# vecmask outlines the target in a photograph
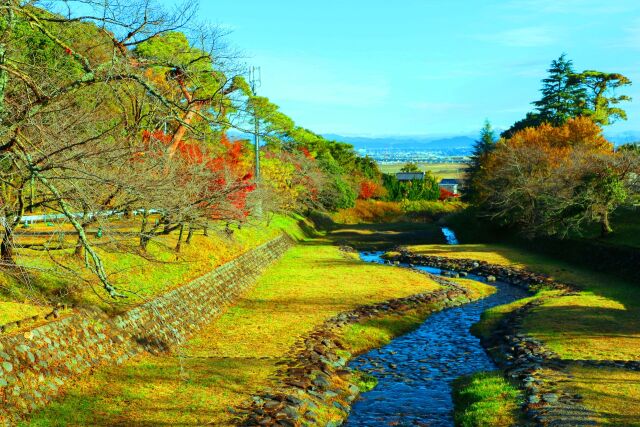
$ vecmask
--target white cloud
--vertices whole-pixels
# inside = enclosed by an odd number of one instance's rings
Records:
[[[473,106],[470,104],[461,103],[445,102],[415,102],[407,104],[409,108],[417,110],[433,112],[457,111],[470,108]]]
[[[383,77],[370,70],[364,70],[346,69],[342,63],[310,58],[302,55],[298,57],[286,57],[269,55],[260,57],[257,63],[261,64],[262,74],[262,90],[266,95],[277,94],[278,100],[285,102],[294,102],[314,105],[331,106],[366,107],[383,105],[389,97],[391,91],[389,82]]]
[[[555,43],[558,39],[556,31],[547,27],[540,27],[532,26],[512,29],[498,32],[491,34],[486,34],[477,36],[478,39],[497,43],[510,47],[538,47],[551,45]]]
[[[627,27],[624,31],[625,35],[622,40],[618,43],[615,44],[620,47],[635,49],[640,49],[640,18],[631,25]]]
[[[605,2],[601,0],[515,0],[507,2],[504,6],[507,10],[548,14],[573,14],[592,15],[615,14],[628,12],[638,10],[638,5],[637,0],[620,0]]]

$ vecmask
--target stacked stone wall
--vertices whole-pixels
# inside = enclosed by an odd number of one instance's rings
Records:
[[[285,252],[293,242],[286,236],[281,236],[244,254],[201,277],[114,318],[110,318],[103,314],[85,311],[76,313],[36,328],[0,338],[0,425],[9,424],[36,409],[45,405],[58,396],[69,381],[105,364],[119,364],[144,351],[155,353],[167,351],[186,340],[221,314],[225,307],[234,301],[249,287],[254,284],[262,272]]]

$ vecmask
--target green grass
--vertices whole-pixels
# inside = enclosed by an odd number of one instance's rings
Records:
[[[17,252],[17,263],[24,267],[24,271],[0,271],[0,323],[17,320],[52,309],[52,305],[59,302],[99,308],[106,312],[113,313],[122,311],[144,302],[148,299],[191,281],[248,250],[275,237],[285,231],[297,239],[305,238],[301,225],[302,217],[276,216],[267,227],[264,221],[235,229],[232,236],[227,236],[223,231],[223,225],[212,228],[206,237],[200,229],[195,233],[191,244],[183,244],[181,252],[177,254],[174,249],[177,241],[177,233],[158,237],[149,244],[148,255],[143,256],[135,250],[137,242],[133,239],[120,239],[117,246],[110,243],[108,233],[98,243],[107,243],[96,248],[102,258],[111,281],[129,296],[126,300],[113,301],[104,293],[94,277],[83,268],[83,261],[74,257],[71,250],[58,251],[52,254],[53,259],[45,252],[19,248]],[[59,267],[55,262],[63,262],[78,272],[78,275],[70,274]],[[130,250],[122,250],[122,245],[128,246]],[[49,237],[37,237],[42,242]],[[67,240],[76,241],[73,236]],[[129,223],[125,228],[132,228]]]
[[[611,224],[614,231],[612,234],[604,238],[600,238],[600,228],[596,225],[592,226],[585,234],[585,238],[596,239],[604,243],[615,245],[622,245],[640,248],[640,207],[623,207],[616,210],[611,217]]]
[[[402,314],[389,315],[379,318],[372,319],[346,327],[341,334],[341,339],[348,350],[354,354],[360,354],[372,348],[382,347],[390,342],[394,338],[409,332],[419,326],[424,320],[428,312],[428,307],[424,307],[424,310],[412,310]]]
[[[47,314],[47,310],[46,307],[32,306],[34,305],[12,302],[6,302],[0,301],[0,325],[1,325],[18,320],[25,319],[37,315]]]
[[[540,340],[570,364],[580,360],[638,360],[640,355],[640,288],[638,284],[620,279],[614,276],[595,272],[512,246],[478,244],[453,246],[439,245],[423,245],[412,248],[419,252],[452,257],[479,259],[494,263],[519,267],[546,274],[559,281],[576,285],[580,290],[577,294],[560,296],[555,292],[543,292],[533,297],[549,297],[526,317],[523,324],[525,332]],[[570,384],[563,380],[563,386],[580,389],[589,408],[606,408],[606,419],[629,421],[629,413],[634,413],[620,394],[619,388],[640,388],[640,376],[629,373],[630,378],[621,379],[621,373],[606,369],[590,372],[576,368],[575,375]],[[527,299],[507,305],[493,308],[484,313],[481,322],[473,327],[474,334],[487,335],[500,317],[526,303]],[[627,425],[623,422],[615,425]]]
[[[459,179],[463,177],[465,165],[464,163],[424,163],[422,162],[417,164],[421,171],[431,171],[436,176],[442,178],[457,178]],[[405,163],[386,163],[379,165],[381,172],[389,174],[399,172]]]
[[[306,241],[292,249],[260,279],[256,286],[222,316],[190,341],[176,355],[142,356],[124,366],[102,369],[95,375],[84,379],[69,390],[65,398],[37,413],[30,420],[34,425],[52,423],[63,425],[189,425],[198,424],[229,425],[232,415],[227,409],[241,404],[263,388],[274,384],[279,364],[287,360],[299,339],[334,315],[361,305],[438,289],[439,285],[419,273],[393,267],[363,263],[353,254],[347,254],[321,240]],[[335,415],[326,413],[327,421]]]
[[[377,378],[374,376],[365,372],[359,371],[355,371],[352,380],[359,389],[361,393],[365,393],[374,389],[378,382]]]
[[[544,295],[551,295],[553,291],[542,291],[531,297],[521,299],[508,304],[492,307],[483,312],[479,321],[472,326],[471,331],[474,335],[480,338],[488,338],[497,325],[504,316],[523,306],[529,302],[539,298]]]
[[[621,427],[640,426],[640,372],[636,372],[622,369],[600,369],[585,367],[575,367],[570,370],[570,377],[562,379],[570,392],[582,395],[587,408],[599,414],[596,419],[598,425],[615,426]]]
[[[459,378],[453,382],[454,418],[456,426],[468,427],[487,426],[509,426],[518,425],[519,419],[520,394],[516,387],[505,379],[500,371],[493,371],[489,372],[480,372],[472,375]]]
[[[412,331],[421,325],[429,314],[440,306],[437,302],[432,305],[427,305],[401,313],[389,314],[374,318],[345,327],[341,332],[341,339],[346,349],[354,354],[359,354],[372,348],[382,347],[390,342],[394,338]],[[497,288],[483,283],[465,279],[455,279],[456,283],[471,290],[470,297],[476,299],[485,297],[495,292]]]

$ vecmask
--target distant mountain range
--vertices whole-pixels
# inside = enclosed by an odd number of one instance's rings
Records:
[[[473,146],[477,136],[473,135],[443,136],[396,136],[374,137],[345,136],[334,134],[324,134],[323,136],[328,139],[344,142],[353,145],[356,150],[367,152],[394,151],[433,152],[440,152],[460,154],[468,154]],[[616,145],[640,141],[640,131],[624,131],[626,132],[611,133],[605,132],[605,137]]]
[[[353,145],[355,149],[363,153],[398,152],[439,152],[447,155],[462,156],[469,155],[478,136],[469,134],[465,135],[427,136],[408,136],[396,135],[380,137],[346,136],[335,134],[323,134],[322,136],[328,139],[347,143]],[[616,145],[640,141],[640,131],[627,131],[623,132],[605,132],[605,136]],[[244,134],[231,130],[230,135],[233,139],[240,138],[252,138],[251,134]],[[500,130],[495,131],[498,135]]]
[[[636,142],[640,142],[640,131],[627,131],[623,132],[611,133],[605,131],[604,134],[607,139],[612,142],[616,145],[620,145],[628,143]]]
[[[465,152],[470,150],[474,143],[474,137],[467,135],[442,137],[416,136],[399,136],[377,137],[353,137],[330,134],[325,134],[324,137],[328,139],[344,142],[353,145],[356,150],[369,151],[434,151],[457,152]]]

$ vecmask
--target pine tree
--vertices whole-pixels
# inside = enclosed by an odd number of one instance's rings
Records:
[[[574,71],[572,61],[566,58],[566,54],[562,54],[557,60],[552,61],[551,66],[548,70],[549,76],[543,80],[542,99],[533,103],[538,111],[541,119],[555,126],[563,125],[570,118],[581,115],[585,107],[586,101],[586,92],[579,77]]]
[[[484,126],[481,130],[479,139],[475,142],[472,154],[465,169],[465,190],[462,198],[468,201],[473,201],[477,199],[478,195],[478,184],[483,175],[483,164],[489,154],[495,149],[497,142],[497,138],[489,120],[485,120]]]

